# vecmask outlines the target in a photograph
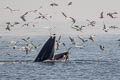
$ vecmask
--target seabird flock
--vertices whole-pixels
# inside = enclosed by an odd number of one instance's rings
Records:
[[[93,20],[86,19],[87,24],[86,25],[82,25],[76,24],[76,20],[77,21],[74,17],[70,16],[69,16],[63,11],[62,11],[60,16],[62,17],[62,15],[65,19],[66,20],[72,21],[71,22],[70,28],[76,31],[80,31],[80,32],[84,33],[84,28],[91,27],[96,27],[96,24],[97,22]],[[24,38],[20,40],[22,41],[11,41],[11,42],[13,49],[17,49],[24,50],[27,55],[33,48],[35,49],[37,48],[42,44],[34,45],[33,42],[29,41],[30,39],[30,37],[29,37],[25,39]],[[44,20],[42,19],[49,21],[50,18],[51,20],[53,16],[52,16],[48,14],[43,13],[36,9],[35,10],[25,11],[20,17],[20,19],[25,23],[21,25],[24,27],[25,26],[29,26],[29,23],[31,23],[31,22],[27,22],[26,16],[30,13],[34,13],[38,15],[38,16],[34,18],[34,20],[38,20],[39,19]],[[105,12],[104,14],[103,10],[100,14],[100,18],[99,16],[98,19],[104,20],[104,18],[106,18],[106,17],[107,16],[111,18],[112,19],[117,19],[118,12],[110,12],[106,13],[106,15],[106,16],[105,16]],[[90,36],[86,39],[85,39],[79,35],[77,36],[79,40],[83,42],[83,43],[87,43],[89,40],[98,45],[96,42],[95,37],[95,35],[94,34],[90,34]],[[75,39],[70,36],[68,38],[72,44],[75,48],[79,48],[82,49],[86,47],[83,45],[77,44],[75,40]],[[19,23],[19,27],[21,23],[16,21],[17,22],[12,23],[9,21],[10,22],[6,22],[6,26],[8,27],[4,28],[8,31],[11,31],[11,28],[18,25]],[[120,28],[114,25],[107,27],[103,20],[103,24],[102,26],[104,27],[101,29],[105,32],[108,32],[110,28],[111,29],[120,29]],[[59,46],[62,44],[64,46],[66,46],[65,42],[61,42],[61,34],[58,38],[58,40],[56,40],[56,50],[59,50]],[[20,10],[16,10],[11,8],[12,7],[6,6],[8,7],[2,8],[5,9],[9,10],[12,14],[17,11],[21,11]],[[54,3],[50,3],[49,6],[54,7],[61,6],[57,3],[53,2]],[[101,45],[100,43],[99,47],[101,51],[104,51],[104,45]],[[72,6],[73,2],[69,2],[66,4],[68,7]],[[25,45],[23,46],[16,46],[20,43],[23,43],[23,41]],[[34,28],[35,26],[35,24],[31,24],[33,25]],[[68,47],[68,50],[72,48],[71,46],[69,49]],[[38,8],[40,9],[43,7]]]

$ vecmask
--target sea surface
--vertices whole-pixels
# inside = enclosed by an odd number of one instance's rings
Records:
[[[30,52],[27,54],[22,50],[12,48],[11,41],[23,41],[20,39],[25,38],[27,38],[27,36],[4,36],[0,37],[0,80],[120,80],[120,41],[117,40],[120,39],[120,35],[118,34],[111,34],[107,35],[96,35],[95,40],[97,41],[93,43],[93,42],[89,40],[87,43],[84,43],[77,38],[77,36],[72,36],[78,44],[86,46],[82,49],[76,48],[72,48],[70,51],[69,60],[67,61],[47,62],[34,62],[34,60],[37,55],[44,44],[49,37],[50,36],[30,36],[30,40],[28,41],[31,41],[36,45],[40,43],[41,43],[41,46],[36,49],[34,49]],[[59,50],[56,51],[56,54],[67,50],[69,47],[73,47],[68,37],[69,36],[62,36],[61,41],[62,43],[63,41],[66,45],[65,47],[62,45],[61,45]],[[104,45],[105,49],[104,51],[100,50],[99,46],[100,44]],[[24,45],[24,43],[21,43],[17,45],[20,46]],[[88,39],[88,36],[85,36],[86,39]]]

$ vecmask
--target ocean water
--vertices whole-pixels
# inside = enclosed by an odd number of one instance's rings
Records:
[[[37,45],[37,44],[41,43],[41,45],[39,48],[35,49],[28,54],[26,55],[24,51],[12,48],[11,43],[12,40],[21,41],[22,38],[26,38],[26,36],[17,37],[15,36],[2,36],[0,39],[0,80],[120,80],[120,41],[116,41],[119,39],[120,39],[120,35],[118,34],[111,34],[107,35],[98,35],[95,37],[96,43],[94,43],[91,41],[89,41],[86,43],[85,44],[80,41],[77,37],[78,36],[72,36],[75,38],[76,42],[80,44],[85,46],[85,48],[81,49],[77,48],[73,48],[70,50],[69,61],[63,62],[65,61],[49,62],[33,62],[35,58],[40,50],[42,46],[48,38],[48,36],[31,36],[30,41]],[[60,49],[61,50],[56,51],[56,54],[67,50],[69,47],[73,46],[68,38],[68,36],[62,36],[62,37],[61,41],[65,43],[66,45],[66,47],[62,46],[61,44]],[[101,44],[105,46],[105,50],[103,51],[100,50],[99,45]],[[24,44],[20,44],[18,45],[22,45]]]

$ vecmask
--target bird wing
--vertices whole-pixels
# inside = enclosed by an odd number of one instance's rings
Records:
[[[58,39],[59,42],[61,38],[61,34]]]
[[[72,20],[73,24],[77,21],[72,17],[68,17]]]
[[[83,43],[84,41],[84,39],[79,36],[77,37],[81,40],[82,40]]]
[[[103,18],[103,12],[101,12],[100,17],[101,18]]]
[[[75,42],[73,38],[69,36],[69,38],[73,45],[75,45]]]
[[[25,17],[24,16],[23,14],[20,18],[24,21],[26,21]]]
[[[66,19],[67,17],[67,16],[63,11],[62,14]]]
[[[72,5],[72,2],[70,2],[69,1],[68,6]]]

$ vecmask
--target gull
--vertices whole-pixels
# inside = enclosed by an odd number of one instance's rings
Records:
[[[103,13],[102,11],[99,18],[103,19],[104,17],[103,18]]]
[[[25,12],[20,18],[24,21],[26,21],[25,16],[30,12]]]
[[[82,31],[82,27],[83,29],[82,25],[80,28],[78,25],[74,25],[73,27],[72,25],[72,29],[75,29],[77,31]]]
[[[87,42],[89,40],[81,38],[78,34],[78,38],[81,40],[83,41],[81,42]]]
[[[17,46],[17,43],[20,43],[20,41],[11,41],[12,46],[13,44],[13,49],[15,49],[24,50],[26,53],[27,54],[31,51],[32,51],[33,48],[37,49],[41,44],[35,45],[31,42],[27,41],[31,38],[29,37],[28,36],[25,40],[24,37],[22,40],[26,42],[24,46]],[[27,43],[27,44],[26,45],[26,43]]]
[[[87,19],[88,20],[85,20],[89,22],[88,26],[91,25],[91,26],[95,26],[96,22],[95,21],[91,21]]]
[[[67,16],[64,12],[63,12],[61,12],[62,14],[65,18],[66,20]]]
[[[41,15],[35,18],[36,19],[41,19],[39,18],[44,19],[49,20],[47,18],[48,16],[51,20],[52,16],[48,14],[43,14],[39,12],[39,15]]]
[[[21,16],[19,17],[24,21],[26,21],[25,17],[29,12],[33,12],[32,11],[28,11],[26,12]]]
[[[59,50],[59,46],[62,44],[64,46],[66,46],[65,43],[60,41],[61,39],[61,34],[58,39],[57,41],[56,39],[56,50]]]
[[[69,1],[68,6],[72,5],[72,2],[70,2]]]
[[[19,17],[24,21],[26,21],[25,17],[28,13],[33,12],[34,12],[34,13],[38,11],[39,10],[33,10],[25,12],[22,16]]]
[[[100,48],[103,52],[104,50],[104,46],[103,45],[99,45]]]
[[[15,26],[10,23],[10,22],[6,22],[7,25],[6,30],[11,31],[11,27],[13,27]]]
[[[106,32],[108,32],[109,28],[107,28],[105,24],[103,26],[103,30]]]
[[[14,25],[21,24],[18,22],[14,22],[13,26]]]
[[[15,40],[11,41],[10,43],[13,47],[11,48],[16,49],[21,49],[21,47],[17,46],[18,43],[22,43],[19,41],[13,41]]]
[[[62,44],[63,46],[67,46],[66,45],[63,41]]]
[[[56,3],[51,3],[50,6],[58,6],[58,4]]]
[[[83,46],[76,44],[74,39],[73,38],[69,36],[70,41],[71,41],[75,48],[80,48],[81,49],[85,47],[86,46]]]
[[[26,45],[20,48],[25,51],[26,55],[27,54],[32,50],[32,46],[30,49],[30,47]]]
[[[11,25],[9,23],[6,28],[6,30],[11,31]]]
[[[29,23],[26,23],[21,26],[25,27],[23,26],[29,26]]]
[[[20,39],[26,42],[29,42],[27,41],[31,38],[29,37],[28,36],[25,40],[25,38]]]
[[[10,10],[11,13],[13,13],[13,11],[20,11],[18,10],[14,10],[11,8],[7,6],[7,7],[3,9],[7,9]]]
[[[77,21],[72,17],[68,17],[63,11],[62,14],[65,18],[66,19],[71,19],[73,23],[72,25]]]
[[[73,24],[72,25],[77,21],[72,17],[68,17],[72,20]]]
[[[94,40],[95,35],[93,34],[91,34],[89,38],[92,42],[95,42],[95,38]]]
[[[113,16],[115,14],[119,14],[116,12],[112,12],[114,13],[109,12],[109,13],[106,14],[112,18],[118,18]]]
[[[56,39],[56,50],[58,50],[60,45],[61,34],[58,39],[57,41]]]
[[[73,45],[75,45],[76,44],[74,39],[73,38],[69,36],[69,38]]]
[[[36,49],[42,44],[34,45],[33,42],[31,42],[27,41],[31,38],[29,37],[25,38],[27,39],[23,38],[22,40],[28,43],[25,45],[33,47]]]
[[[111,26],[109,28],[114,29],[118,29],[120,28],[115,26]]]
[[[37,45],[33,44],[33,42],[27,42],[27,44],[26,45],[32,48],[33,48],[37,49],[41,44],[41,43]]]
[[[41,43],[37,45],[35,45],[31,42],[30,44],[36,49],[41,45]]]

